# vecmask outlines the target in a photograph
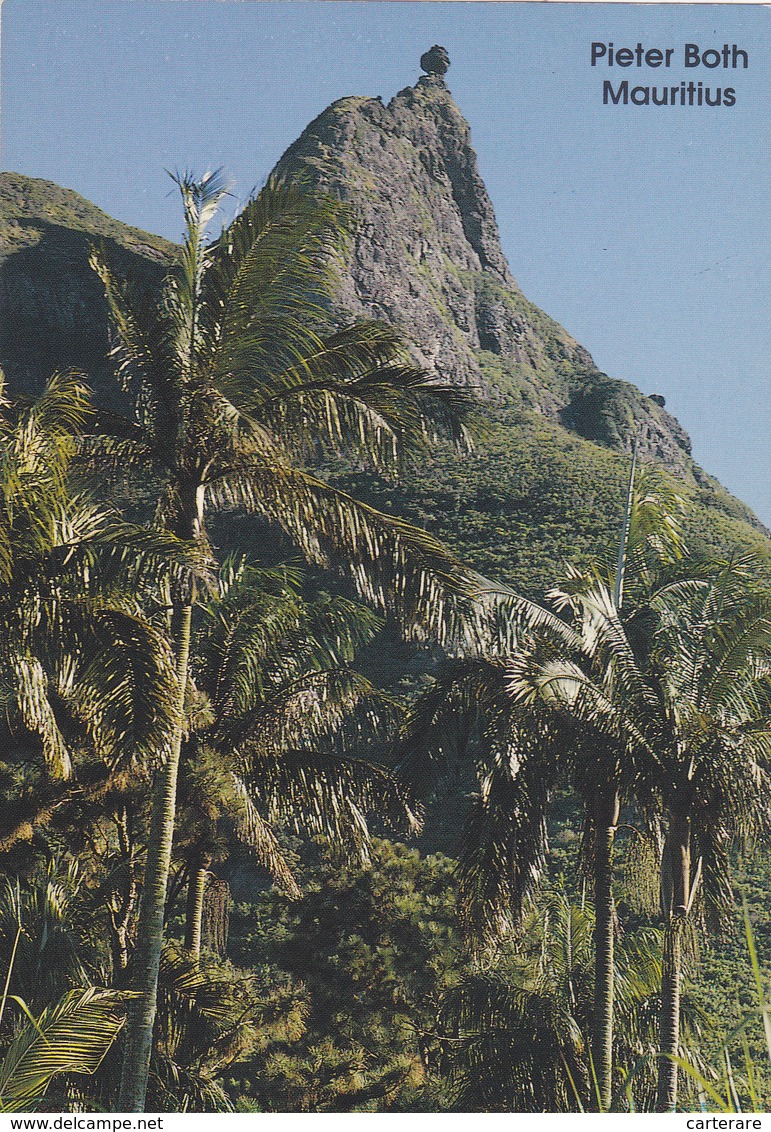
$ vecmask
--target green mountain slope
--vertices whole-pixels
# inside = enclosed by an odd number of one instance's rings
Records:
[[[532,596],[539,596],[564,576],[564,562],[586,563],[593,554],[612,557],[617,543],[630,460],[572,434],[532,411],[501,410],[495,413],[485,440],[472,455],[461,457],[447,449],[436,453],[428,463],[408,474],[400,484],[390,484],[367,473],[337,469],[338,481],[379,508],[402,515],[432,531],[484,574],[505,581]],[[721,557],[752,550],[771,568],[771,541],[761,527],[748,521],[749,510],[712,480],[703,485],[678,482],[678,488],[694,504],[687,520],[686,541],[695,553]]]

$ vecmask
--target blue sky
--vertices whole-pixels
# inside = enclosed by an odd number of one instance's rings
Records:
[[[497,212],[505,253],[524,292],[588,347],[601,369],[663,396],[692,436],[695,458],[771,523],[768,377],[771,171],[767,159],[768,9],[747,5],[304,2],[289,0],[4,0],[1,7],[3,167],[56,181],[79,192],[124,221],[177,239],[181,228],[177,205],[163,168],[226,166],[243,198],[263,180],[287,145],[334,99],[351,94],[390,96],[417,80],[419,55],[433,43],[445,44],[452,60],[447,82],[469,123],[481,170]],[[605,79],[646,84],[692,80],[737,91],[735,107],[603,107],[602,84]],[[590,67],[591,42],[676,49],[669,69]],[[736,44],[750,55],[747,70],[683,68],[680,61],[686,41],[707,48]]]

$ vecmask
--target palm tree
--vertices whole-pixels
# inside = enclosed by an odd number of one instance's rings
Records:
[[[584,611],[597,647],[612,650],[614,681],[600,684],[575,663],[560,658],[526,669],[520,660],[512,670],[512,684],[520,693],[524,686],[532,687],[624,749],[635,770],[638,796],[663,810],[666,828],[661,857],[660,890],[665,926],[657,1110],[672,1111],[676,1108],[683,937],[694,916],[694,903],[700,888],[708,911],[719,919],[731,904],[729,848],[769,825],[768,775],[771,653],[771,608],[766,600],[747,600],[748,562],[734,562],[709,575],[672,580],[649,597],[645,618],[620,619],[609,592],[599,583],[569,600]],[[656,620],[639,630],[652,613]]]
[[[356,749],[373,734],[382,718],[393,715],[369,681],[350,666],[359,648],[372,639],[380,624],[370,610],[347,599],[323,594],[310,602],[302,598],[300,572],[286,568],[258,569],[232,558],[222,566],[218,595],[201,605],[202,625],[196,636],[191,669],[200,724],[186,742],[180,780],[181,823],[177,843],[187,859],[188,891],[186,945],[196,959],[200,953],[203,899],[208,869],[214,858],[226,853],[230,836],[249,846],[283,890],[296,897],[300,891],[273,829],[274,822],[327,838],[334,844],[366,859],[369,840],[366,813],[406,826],[414,822],[403,787],[384,770],[356,756]]]
[[[135,420],[101,447],[101,457],[124,471],[128,466],[153,467],[160,484],[158,521],[182,540],[203,541],[207,505],[244,507],[283,529],[312,563],[348,572],[362,597],[382,609],[395,608],[412,635],[461,627],[457,590],[464,573],[438,543],[423,532],[356,502],[298,464],[297,460],[320,450],[346,453],[382,469],[396,469],[407,452],[422,449],[438,430],[461,442],[466,401],[458,391],[437,385],[410,364],[395,330],[365,322],[334,333],[324,333],[333,262],[342,237],[344,209],[337,201],[307,195],[301,188],[271,180],[213,245],[207,245],[207,233],[227,188],[220,173],[210,173],[198,180],[187,174],[175,178],[184,203],[187,236],[178,262],[170,268],[160,297],[132,298],[97,251],[91,261],[103,281],[117,336],[115,354],[119,376],[134,396]],[[158,777],[142,902],[137,980],[140,997],[128,1025],[122,1110],[140,1111],[144,1103],[163,929],[163,915],[171,853],[195,590],[189,586],[171,594],[172,626],[178,681],[177,722],[172,732],[171,751]]]
[[[123,766],[127,749],[136,761],[158,756],[173,718],[171,699],[173,674],[165,638],[141,616],[140,597],[175,569],[170,554],[182,565],[191,553],[171,538],[129,526],[112,511],[72,492],[69,478],[79,432],[85,428],[91,414],[87,390],[76,373],[55,374],[38,400],[14,404],[6,399],[0,374],[0,614],[4,630],[0,646],[0,692],[4,699],[7,757],[18,764],[34,765],[39,774],[32,794],[14,800],[3,822],[2,847],[7,850],[73,797],[104,786],[103,778]],[[89,785],[77,781],[75,750],[84,749],[102,768],[100,782]]]
[[[615,915],[613,887],[615,841],[622,800],[633,800],[638,772],[628,747],[596,727],[591,713],[576,712],[564,694],[565,684],[550,677],[569,663],[581,689],[590,688],[612,701],[641,686],[630,663],[641,646],[641,633],[653,612],[652,605],[675,586],[687,586],[701,571],[691,563],[686,571],[682,560],[686,552],[681,529],[686,502],[654,465],[638,470],[636,441],[633,450],[625,508],[615,565],[594,563],[585,572],[569,567],[565,589],[554,588],[547,596],[556,613],[569,619],[573,636],[536,623],[529,640],[523,638],[510,667],[509,689],[521,704],[548,706],[578,730],[563,752],[570,782],[583,799],[585,815],[585,848],[591,864],[594,905],[595,986],[592,1049],[598,1104],[603,1111],[610,1106],[613,1086],[614,971]],[[597,627],[604,617],[613,630],[603,633]]]
[[[636,676],[633,649],[626,635],[622,612],[617,605],[618,591],[612,595],[600,581],[590,581],[586,590],[578,588],[588,580],[574,575],[570,594],[554,590],[550,596],[560,610],[569,609],[575,640],[573,648],[543,638],[524,640],[507,666],[506,686],[521,710],[551,710],[564,728],[557,752],[565,779],[582,799],[585,818],[584,850],[590,866],[595,914],[593,929],[595,990],[592,1032],[592,1065],[600,1110],[608,1111],[613,1093],[613,1065],[616,919],[613,887],[615,842],[622,800],[633,801],[637,785],[637,767],[628,745],[599,725],[593,707],[599,702],[615,705],[632,691],[644,695],[645,687]],[[598,627],[599,621],[610,630],[603,635]]]
[[[560,646],[549,639],[516,654],[449,662],[434,685],[416,705],[401,749],[400,773],[428,788],[427,755],[435,772],[448,774],[448,757],[458,745],[458,732],[473,750],[479,789],[467,817],[458,854],[459,909],[467,937],[485,944],[505,937],[513,929],[543,878],[547,846],[547,819],[554,790],[559,786],[571,785],[582,800],[585,816],[584,851],[590,868],[596,912],[591,928],[594,948],[594,1013],[592,1027],[592,1070],[597,1083],[597,1102],[604,1111],[611,1105],[612,1079],[615,917],[613,895],[613,853],[621,796],[629,781],[618,744],[598,729],[554,709],[557,697],[549,694],[547,681],[535,682],[529,666],[545,669],[553,655],[562,666],[570,633],[579,641],[577,627],[566,625]]]
[[[603,568],[595,564],[587,573],[569,569],[567,589],[550,592],[551,608],[538,606],[503,586],[487,585],[487,597],[499,602],[499,616],[513,618],[495,656],[453,663],[416,707],[402,752],[404,770],[414,776],[427,760],[447,753],[448,733],[482,724],[477,748],[479,792],[469,816],[460,853],[460,906],[469,930],[485,939],[508,931],[537,886],[542,871],[546,844],[546,819],[552,790],[560,783],[570,785],[583,800],[586,832],[583,845],[590,864],[595,910],[593,929],[595,971],[592,1059],[599,1108],[608,1109],[613,1089],[614,943],[613,854],[622,797],[632,792],[636,771],[623,742],[597,725],[593,713],[576,711],[559,674],[570,673],[577,689],[587,686],[613,701],[627,693],[627,685],[640,689],[622,619],[625,588],[637,600],[655,585],[668,591],[670,576],[684,551],[677,518],[682,502],[653,469],[638,476],[633,456],[617,562],[606,570],[610,589],[602,579]],[[645,620],[642,602],[634,624]],[[614,631],[598,632],[598,619]]]
[[[662,991],[658,1111],[674,1111],[677,1100],[681,970],[683,941],[700,887],[712,920],[720,920],[732,905],[729,848],[771,828],[769,806],[771,735],[771,602],[748,602],[743,591],[749,575],[733,565],[683,605],[670,609],[658,635],[651,667],[659,705],[656,717],[643,717],[645,738],[656,755],[654,772],[667,823],[661,866],[661,892],[666,931]]]

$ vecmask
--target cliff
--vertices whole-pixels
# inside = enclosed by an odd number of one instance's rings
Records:
[[[136,279],[140,286],[156,288],[176,248],[171,242],[120,223],[77,194],[51,182],[7,172],[0,174],[0,362],[12,390],[38,391],[53,370],[72,367],[84,370],[98,389],[105,381],[108,343],[107,312],[101,284],[87,262],[91,244],[103,241],[118,270]]]

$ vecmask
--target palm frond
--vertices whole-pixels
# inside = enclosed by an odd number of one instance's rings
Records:
[[[97,750],[107,762],[134,765],[160,761],[167,748],[169,736],[176,721],[177,682],[172,652],[165,638],[142,619],[113,609],[98,611],[91,622],[88,646],[81,660],[82,667],[74,674],[72,696],[79,715],[87,724]]]
[[[31,1017],[15,1037],[0,1064],[0,1112],[14,1112],[28,1109],[42,1097],[54,1076],[66,1073],[94,1074],[124,1023],[122,1004],[128,996],[124,993],[93,988],[70,990],[35,1019]]]
[[[546,633],[558,643],[571,650],[580,649],[582,641],[578,631],[555,612],[524,596],[503,583],[494,582],[475,574],[472,589],[473,596],[488,610],[488,615],[492,615],[491,641],[497,652],[501,648],[496,644],[499,639],[503,641],[503,651],[511,652],[522,634]]]
[[[399,519],[381,513],[303,471],[289,467],[254,465],[225,469],[208,483],[211,501],[223,506],[244,507],[281,526],[313,564],[350,575],[360,596],[381,612],[394,611],[409,636],[420,641],[430,636],[467,647],[482,630],[468,595],[471,585],[468,574],[457,559],[431,535]]]
[[[733,713],[736,718],[741,718],[739,704],[731,694],[740,686],[744,695],[744,704],[749,690],[741,677],[752,669],[752,684],[760,683],[768,674],[768,668],[760,669],[752,662],[763,660],[768,664],[771,660],[771,604],[766,599],[751,603],[726,625],[718,625],[709,665],[704,670],[699,700],[710,710],[718,710],[732,700]]]
[[[16,702],[23,724],[40,739],[47,776],[52,782],[71,778],[73,768],[71,754],[56,717],[50,698],[50,681],[39,659],[33,656],[17,654],[10,657],[16,695]]]
[[[164,435],[171,427],[173,415],[173,369],[170,363],[170,347],[168,330],[156,298],[133,294],[128,284],[113,273],[104,248],[92,247],[89,263],[99,277],[104,288],[115,339],[111,352],[116,377],[123,389],[134,393],[137,423],[142,425],[144,443],[149,440],[156,454],[164,450]],[[125,426],[121,426],[121,433],[125,432]]]
[[[232,778],[233,792],[238,800],[239,806],[236,822],[236,833],[240,840],[252,850],[258,863],[268,871],[275,885],[291,899],[299,899],[302,893],[300,888],[278,840],[270,825],[260,813],[253,801],[245,783],[239,776],[234,774]]]
[[[335,259],[343,242],[347,213],[346,206],[330,197],[312,196],[301,187],[272,178],[240,213],[211,250],[212,269],[207,275],[207,306],[217,327],[214,350],[212,379],[225,396],[238,407],[251,404],[264,375],[283,371],[317,350],[319,339],[311,324],[323,318],[331,288]]]
[[[456,387],[443,386],[410,363],[402,339],[394,328],[376,323],[359,323],[319,341],[317,349],[283,372],[267,376],[255,391],[252,405],[242,404],[243,411],[255,413],[281,440],[286,449],[305,456],[320,444],[331,451],[366,459],[374,466],[389,471],[397,470],[407,458],[425,451],[430,441],[446,437],[458,446],[469,446],[470,439],[464,423],[472,407],[468,395]]]
[[[33,402],[27,413],[27,418],[41,436],[70,440],[82,433],[94,411],[91,405],[89,392],[84,375],[73,369],[53,374],[47,381],[42,394]]]
[[[210,171],[199,177],[189,171],[169,174],[179,189],[182,198],[186,225],[186,235],[179,262],[173,266],[166,279],[164,297],[166,314],[170,328],[171,357],[179,388],[193,387],[199,378],[205,350],[208,344],[206,330],[201,318],[201,297],[205,274],[212,262],[206,244],[209,227],[216,216],[223,197],[228,193],[228,183],[221,169]]]
[[[342,750],[354,748],[381,732],[399,710],[390,697],[376,690],[369,679],[352,669],[344,668],[303,671],[298,677],[289,676],[274,688],[267,690],[263,699],[249,710],[240,715],[231,714],[229,701],[223,704],[223,714],[216,731],[217,741],[233,750],[237,759],[246,762],[258,755],[278,754],[290,747],[314,749],[334,747]]]
[[[378,820],[397,830],[418,830],[419,819],[408,791],[385,769],[363,761],[320,752],[284,751],[280,757],[253,757],[247,777],[254,801],[270,822],[284,822],[297,832],[325,836],[366,860],[370,838],[366,815],[375,815]]]

